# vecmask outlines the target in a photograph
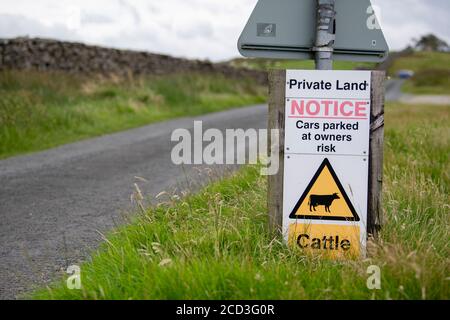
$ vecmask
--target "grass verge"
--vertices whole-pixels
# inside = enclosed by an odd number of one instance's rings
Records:
[[[347,261],[335,262],[306,257],[297,250],[286,247],[279,238],[272,238],[267,234],[266,178],[260,176],[257,167],[248,167],[229,178],[208,186],[198,194],[154,208],[149,208],[129,225],[114,230],[90,260],[82,265],[82,290],[67,290],[64,280],[32,294],[35,299],[372,299],[449,299],[449,202],[450,176],[449,158],[450,150],[449,107],[388,105],[386,109],[386,134],[384,186],[384,206],[386,221],[379,242],[369,244],[370,258],[362,261]],[[382,270],[382,290],[371,291],[366,288],[367,266],[377,264]]]
[[[252,79],[229,79],[221,75],[187,74],[124,79],[113,77],[107,78],[69,75],[61,73],[47,73],[26,71],[0,72],[0,158],[41,150],[91,137],[123,130],[177,117],[197,115],[235,107],[264,102],[266,98],[266,89],[262,86],[257,86]]]

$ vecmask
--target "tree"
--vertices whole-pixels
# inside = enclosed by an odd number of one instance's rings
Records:
[[[433,34],[426,34],[428,35],[421,36],[420,39],[414,39],[414,45],[415,49],[423,51],[449,51],[449,45],[443,40],[439,38]]]

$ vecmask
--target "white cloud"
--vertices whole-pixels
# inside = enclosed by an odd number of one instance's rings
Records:
[[[4,14],[0,13],[0,37],[9,38],[20,36],[38,36],[43,37],[63,39],[77,41],[82,41],[81,37],[71,31],[65,24],[57,23],[51,26],[44,24],[37,20],[18,14]]]
[[[145,50],[192,58],[210,59],[216,61],[238,56],[236,41],[247,19],[256,3],[256,0],[130,0],[42,0],[38,1],[28,0],[3,0],[0,9],[0,37],[11,37],[27,35],[79,41],[112,47]],[[372,0],[381,8],[384,31],[391,48],[400,49],[406,46],[412,38],[432,31],[450,42],[448,16],[450,5],[448,0]]]
[[[446,0],[372,0],[372,3],[380,7],[382,24],[383,31],[391,49],[397,50],[402,49],[411,43],[412,39],[428,33],[434,33],[450,43],[450,25],[448,21],[448,15],[450,12],[450,2]]]

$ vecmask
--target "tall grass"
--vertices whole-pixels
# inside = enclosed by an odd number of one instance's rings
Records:
[[[9,71],[0,73],[0,158],[44,149],[86,138],[122,130],[177,117],[196,115],[266,101],[266,90],[261,86],[257,86],[252,79],[230,79],[220,75],[194,74],[187,74],[134,78],[72,76],[61,73],[43,73],[27,71]]]
[[[32,297],[40,299],[449,299],[449,181],[449,107],[389,105],[386,111],[386,155],[384,181],[384,208],[386,220],[379,242],[370,242],[368,259],[360,261],[329,261],[305,256],[298,250],[286,247],[280,237],[273,238],[267,231],[266,178],[259,175],[258,167],[247,167],[231,177],[207,187],[199,193],[179,200],[168,196],[166,203],[137,215],[133,222],[113,231],[102,246],[82,267],[82,290],[68,290],[63,280],[34,293]],[[381,290],[369,290],[366,285],[367,267],[374,264],[381,268]]]

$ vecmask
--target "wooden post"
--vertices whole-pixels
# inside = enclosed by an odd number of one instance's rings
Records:
[[[270,133],[272,129],[279,129],[279,169],[277,174],[268,176],[268,200],[269,222],[269,230],[273,233],[281,233],[282,228],[283,210],[283,184],[284,162],[284,139],[285,117],[285,99],[286,77],[286,70],[269,70],[269,115],[268,120],[269,144],[268,142],[269,154],[271,151],[272,142]]]
[[[368,198],[367,231],[368,235],[376,238],[383,223],[382,199],[381,198],[383,173],[383,154],[384,132],[384,87],[385,73],[382,71],[372,71],[371,84],[371,104],[370,137],[369,174]],[[278,129],[280,134],[279,151],[279,170],[277,174],[268,177],[268,195],[269,229],[272,232],[281,232],[282,228],[283,210],[283,185],[284,163],[284,139],[285,117],[285,102],[286,70],[271,70],[269,73],[269,110],[268,129]],[[271,146],[270,133],[268,147],[270,152]]]
[[[382,194],[383,168],[383,155],[384,133],[384,117],[385,83],[385,72],[381,71],[372,71],[371,84],[371,107],[370,130],[370,145],[369,168],[368,206],[367,227],[368,236],[378,237],[378,233],[383,225]]]

